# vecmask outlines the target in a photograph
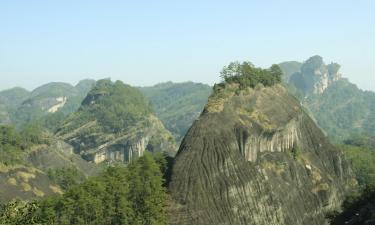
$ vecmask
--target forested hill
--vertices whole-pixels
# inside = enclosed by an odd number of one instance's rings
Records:
[[[154,115],[153,110],[149,101],[138,89],[119,81],[113,82],[107,79],[97,81],[95,86],[88,94],[83,101],[79,109],[68,117],[64,122],[57,130],[56,135],[73,146],[76,153],[78,153],[87,160],[97,163],[106,162],[128,162],[137,157],[142,156],[145,151],[155,152],[156,151],[164,151],[173,155],[176,150],[175,143],[172,135],[165,128],[161,121]]]
[[[212,89],[210,86],[204,84],[191,82],[177,83],[168,82],[149,87],[141,87],[140,89],[142,92],[151,102],[156,114],[162,121],[168,130],[172,132],[178,142],[180,142],[194,120],[198,117],[207,101]]]
[[[327,134],[332,140],[341,141],[354,137],[363,136],[375,138],[375,93],[370,91],[364,91],[359,88],[348,80],[342,77],[339,71],[340,65],[336,63],[326,65],[321,56],[314,56],[302,63],[292,62],[287,62],[280,64],[284,74],[284,80],[287,84],[289,88],[301,101],[304,106],[310,111],[312,116],[316,119],[318,124]]]
[[[77,110],[80,105],[80,103],[96,82],[93,80],[81,80],[76,86],[66,83],[54,82],[43,85],[30,92],[20,88],[15,88],[0,92],[0,124],[12,124],[18,127],[23,126],[29,123],[40,123],[52,130],[57,127],[57,124],[62,121],[65,116]]]

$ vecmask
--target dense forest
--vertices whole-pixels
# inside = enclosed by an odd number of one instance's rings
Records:
[[[23,164],[24,162],[23,157],[27,150],[28,150],[34,145],[43,144],[47,144],[49,141],[45,134],[40,127],[32,125],[28,125],[21,129],[17,129],[13,126],[0,126],[0,165],[2,164],[6,166],[16,164]]]
[[[84,225],[88,224],[127,225],[160,225],[167,224],[166,208],[167,204],[167,197],[164,179],[162,172],[166,169],[167,163],[163,155],[154,155],[146,154],[132,162],[127,166],[121,165],[108,167],[104,172],[97,176],[91,177],[79,184],[70,186],[62,196],[51,197],[38,201],[23,201],[15,200],[0,207],[0,224],[5,225],[29,225],[43,224],[47,225],[56,224],[67,224]]]

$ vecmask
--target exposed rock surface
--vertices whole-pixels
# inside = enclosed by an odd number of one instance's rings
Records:
[[[341,78],[341,74],[339,73],[340,65],[336,63],[332,63],[327,65],[324,64],[322,57],[318,56],[313,56],[303,63],[300,68],[300,71],[296,72],[290,76],[288,82],[292,84],[297,88],[302,91],[303,91],[306,96],[313,94],[319,94],[323,93],[326,88],[334,82]],[[292,67],[292,69],[294,64],[292,64],[288,67],[284,63],[282,68],[284,69],[284,73],[287,74],[286,68]]]
[[[338,209],[347,191],[357,184],[347,163],[340,151],[330,144],[325,136],[304,111],[297,100],[280,85],[265,88],[260,85],[254,89],[240,90],[234,85],[220,90],[211,96],[205,109],[199,119],[195,121],[182,142],[174,163],[171,181],[169,188],[172,197],[171,216],[171,224],[182,225],[194,224],[199,225],[287,225],[319,225],[326,224],[325,213]]]
[[[85,159],[96,163],[100,163],[105,161],[110,162],[129,162],[134,157],[142,156],[145,151],[167,151],[171,156],[175,154],[175,147],[172,135],[166,130],[160,120],[151,114],[147,119],[138,122],[138,123],[122,132],[116,133],[108,133],[98,128],[98,124],[95,120],[73,130],[63,128],[63,131],[57,133],[58,136],[67,142],[74,146],[74,151],[79,154]],[[65,130],[70,130],[66,134]]]
[[[174,156],[176,150],[175,143],[172,134],[167,131],[162,123],[153,113],[149,103],[139,90],[123,83],[119,81],[113,82],[109,80],[100,80],[84,99],[79,110],[68,117],[56,134],[60,138],[73,146],[75,153],[79,154],[86,160],[97,163],[105,162],[129,162],[132,158],[142,156],[145,151],[164,151]]]
[[[367,138],[374,139],[375,135],[375,92],[362,90],[345,78],[339,73],[340,65],[333,63],[326,65],[320,56],[314,56],[302,63],[294,62],[285,62],[279,64],[283,72],[284,80],[291,92],[302,102],[303,106],[307,108],[318,124],[327,134],[330,139],[339,142],[345,141],[349,139]]]
[[[0,123],[7,124],[23,125],[43,118],[51,114],[59,112],[64,115],[70,114],[78,109],[82,101],[89,91],[95,84],[95,80],[82,80],[75,86],[66,83],[58,82],[54,82],[43,85],[37,88],[31,92],[18,88],[11,89],[0,93]],[[5,113],[1,108],[3,104],[9,109]],[[6,98],[11,92],[15,97],[9,98],[11,97]]]

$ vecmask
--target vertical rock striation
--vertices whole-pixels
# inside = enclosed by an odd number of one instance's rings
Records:
[[[346,192],[356,185],[348,164],[339,151],[329,143],[321,131],[303,110],[298,101],[293,97],[280,85],[265,88],[260,85],[253,89],[239,90],[234,87],[226,87],[211,96],[205,109],[199,119],[195,121],[185,137],[176,156],[169,188],[172,196],[171,223],[181,225],[193,224],[198,225],[250,225],[290,225],[294,224],[309,225],[319,225],[326,224],[325,213],[338,209]]]

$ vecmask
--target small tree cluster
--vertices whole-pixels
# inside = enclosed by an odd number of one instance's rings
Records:
[[[251,88],[255,87],[258,83],[262,83],[265,86],[271,86],[275,84],[280,83],[282,79],[282,71],[278,65],[273,65],[268,69],[264,69],[255,67],[251,62],[245,62],[247,61],[241,63],[237,62],[231,62],[228,66],[224,67],[221,73],[221,77],[224,81],[224,83],[238,83],[241,88],[251,87]]]

